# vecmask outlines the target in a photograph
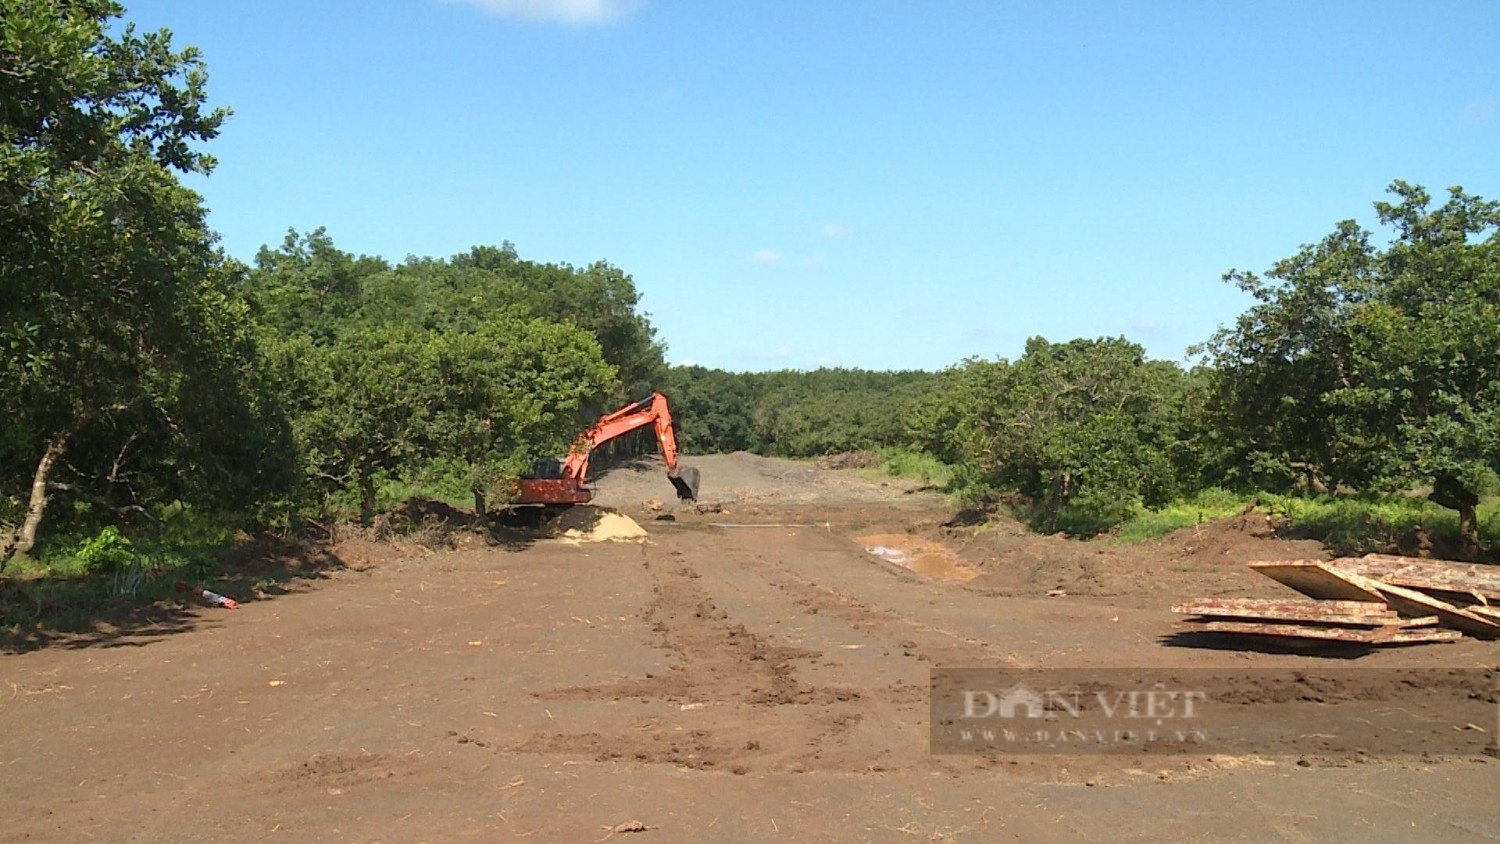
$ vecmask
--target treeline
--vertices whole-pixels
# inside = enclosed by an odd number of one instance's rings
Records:
[[[452,494],[469,494],[480,511],[538,456],[564,451],[588,419],[659,380],[664,360],[630,277],[604,262],[581,268],[524,261],[511,246],[480,247],[447,259],[415,258],[397,265],[340,251],[322,230],[288,237],[246,267],[219,251],[200,197],[180,184],[178,173],[209,173],[215,162],[195,147],[216,136],[228,112],[206,108],[206,74],[195,49],[174,50],[166,32],[143,34],[115,22],[122,9],[102,0],[62,3],[0,0],[0,244],[0,478],[0,563],[32,551],[43,532],[87,534],[103,525],[160,526],[182,517],[249,526],[339,515],[346,505],[368,521],[377,506],[377,490],[389,482],[419,482]]]
[[[911,407],[937,376],[923,371],[884,372],[854,369],[821,369],[813,371],[733,372],[696,366],[678,366],[667,372],[662,383],[672,402],[680,440],[685,449],[699,453],[745,451],[785,457],[808,457],[903,444],[906,416]]]
[[[742,448],[796,456],[897,445],[955,466],[954,489],[975,501],[1012,500],[1039,529],[1091,533],[1108,529],[1136,512],[1207,490],[1367,496],[1420,494],[1457,514],[1459,535],[1470,553],[1480,541],[1477,508],[1500,472],[1500,205],[1453,187],[1440,205],[1422,188],[1397,181],[1389,188],[1393,199],[1374,205],[1387,236],[1381,240],[1351,221],[1272,267],[1265,277],[1233,270],[1224,277],[1254,298],[1250,309],[1195,350],[1196,366],[1148,360],[1140,346],[1120,337],[1057,343],[1034,337],[1017,360],[969,360],[938,374],[829,371],[810,373],[734,374],[697,368],[674,370],[668,378],[682,398],[688,441],[715,449]]]
[[[1377,211],[1389,234],[1383,241],[1349,221],[1260,276],[1234,271],[1226,277],[1254,298],[1249,310],[1198,348],[1195,368],[1150,359],[1126,338],[1030,342],[1016,360],[967,360],[939,373],[826,369],[813,372],[732,373],[699,367],[669,367],[630,275],[604,262],[581,268],[523,260],[509,244],[395,263],[340,251],[323,230],[290,234],[246,266],[219,251],[200,197],[180,184],[177,174],[212,170],[213,160],[194,147],[216,136],[227,112],[208,109],[199,54],[115,24],[121,8],[103,0],[0,3],[0,341],[0,562],[31,551],[42,532],[85,534],[105,525],[160,525],[188,514],[246,526],[376,514],[383,490],[405,488],[471,501],[482,513],[536,457],[561,453],[592,418],[656,388],[668,393],[688,452],[752,451],[798,458],[867,448],[910,452],[952,467],[954,491],[976,502],[1012,501],[1040,528],[1090,534],[1138,512],[1207,489],[1422,495],[1456,512],[1466,541],[1478,543],[1477,507],[1500,465],[1500,204],[1453,189],[1440,206],[1421,188],[1397,182]]]
[[[664,369],[663,352],[646,317],[637,311],[638,295],[629,276],[603,262],[581,269],[522,260],[512,246],[478,247],[450,259],[412,258],[398,265],[341,252],[321,229],[306,236],[290,233],[278,251],[263,248],[239,288],[260,328],[260,343],[283,403],[300,463],[295,467],[297,492],[317,495],[320,513],[343,491],[357,488],[361,521],[369,522],[377,506],[377,488],[388,480],[418,481],[432,488],[469,493],[479,514],[507,492],[507,484],[540,456],[564,453],[585,424],[628,397],[650,391]]]

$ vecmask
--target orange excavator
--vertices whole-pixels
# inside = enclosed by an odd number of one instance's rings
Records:
[[[606,415],[577,439],[564,460],[549,458],[537,462],[532,471],[519,480],[519,494],[511,504],[518,506],[559,507],[590,502],[594,492],[585,486],[591,450],[609,441],[652,424],[668,470],[668,477],[683,502],[697,499],[700,478],[698,469],[678,465],[678,450],[667,400],[660,392],[654,392],[651,396]]]

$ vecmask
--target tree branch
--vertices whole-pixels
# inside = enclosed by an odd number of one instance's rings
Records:
[[[138,504],[132,504],[121,507],[113,505],[103,498],[94,495],[75,485],[57,482],[49,482],[48,489],[70,493],[79,498],[106,509],[118,516],[123,517],[125,513],[135,512],[140,514],[160,528],[165,526],[161,519],[144,507]]]

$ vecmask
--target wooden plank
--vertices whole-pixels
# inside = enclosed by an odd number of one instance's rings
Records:
[[[1311,608],[1335,613],[1383,615],[1392,612],[1387,605],[1362,601],[1326,600],[1313,601],[1302,598],[1275,598],[1271,599],[1251,598],[1204,598],[1191,601],[1179,606],[1186,609],[1172,608],[1176,612],[1190,612],[1206,614],[1205,610],[1252,610],[1273,609],[1277,610]]]
[[[1492,618],[1500,621],[1500,607],[1488,606],[1474,606],[1464,608],[1469,612],[1485,618]]]
[[[1482,592],[1461,590],[1455,587],[1438,587],[1430,581],[1419,578],[1412,578],[1400,575],[1371,578],[1382,582],[1401,587],[1421,591],[1446,602],[1465,607],[1473,605],[1486,606],[1494,600]]]
[[[1400,625],[1401,629],[1436,627],[1440,625],[1440,618],[1435,615],[1415,618],[1403,619]]]
[[[1404,615],[1415,617],[1438,615],[1440,626],[1487,638],[1500,638],[1500,619],[1489,618],[1452,605],[1418,591],[1379,582],[1377,588],[1391,606]]]
[[[1191,629],[1207,632],[1228,633],[1251,635],[1273,636],[1287,638],[1303,638],[1368,644],[1373,641],[1375,631],[1301,625],[1220,621],[1208,621],[1192,625]]]
[[[1359,558],[1340,558],[1345,559],[1357,559],[1370,567],[1385,566],[1407,571],[1438,579],[1453,580],[1500,589],[1500,565],[1491,564],[1371,553]]]
[[[1341,613],[1322,610],[1315,605],[1319,602],[1299,602],[1307,605],[1300,607],[1253,609],[1223,609],[1199,608],[1192,604],[1173,606],[1174,612],[1215,618],[1302,622],[1329,625],[1361,627],[1403,626],[1403,619],[1385,605],[1366,604],[1381,609],[1382,613]]]
[[[1330,641],[1374,645],[1457,641],[1463,637],[1458,631],[1444,630],[1358,630],[1300,625],[1211,621],[1198,624],[1182,624],[1181,629],[1203,632],[1223,633]]]
[[[1382,604],[1387,602],[1375,586],[1375,582],[1356,574],[1335,570],[1328,565],[1318,561],[1268,561],[1249,563],[1252,569],[1296,591],[1313,598],[1325,600],[1344,600]]]
[[[1373,644],[1414,644],[1434,642],[1452,642],[1461,640],[1464,634],[1459,631],[1439,629],[1419,629],[1415,630],[1402,630],[1388,636],[1382,636]]]
[[[1382,641],[1381,644],[1411,644],[1460,641],[1464,635],[1458,630],[1433,630],[1415,630],[1398,633],[1388,639]]]
[[[1335,567],[1409,588],[1426,589],[1482,596],[1481,603],[1491,602],[1500,603],[1500,567],[1470,563],[1463,563],[1386,555],[1371,554],[1361,558],[1339,558],[1332,563]]]

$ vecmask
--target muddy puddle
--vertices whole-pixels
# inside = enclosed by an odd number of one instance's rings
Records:
[[[866,552],[924,577],[940,580],[960,582],[971,580],[980,574],[978,570],[963,564],[954,552],[939,543],[903,534],[874,534],[855,538]]]

